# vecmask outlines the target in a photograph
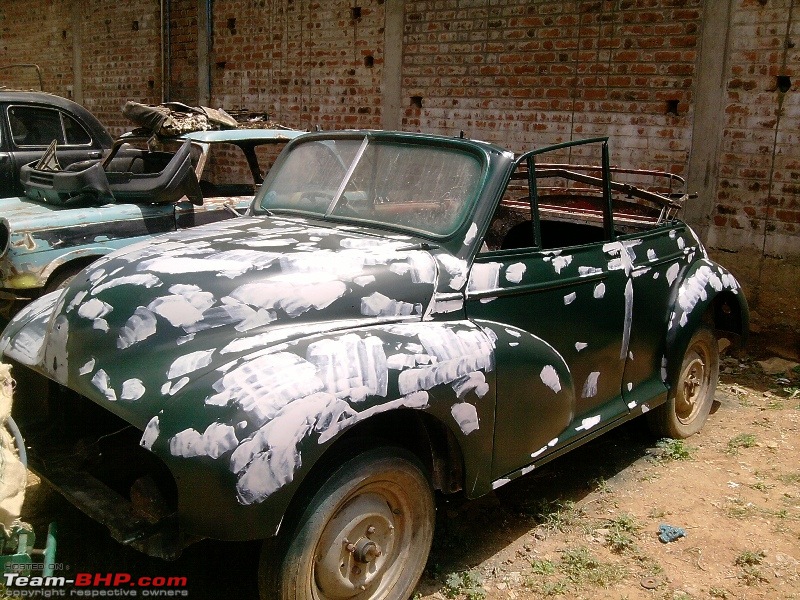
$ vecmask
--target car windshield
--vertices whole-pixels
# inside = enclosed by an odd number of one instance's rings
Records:
[[[453,233],[461,223],[478,192],[483,166],[478,156],[456,148],[440,145],[425,145],[394,140],[377,140],[366,136],[359,139],[313,140],[296,145],[271,172],[256,201],[257,212],[283,210],[361,222],[378,223],[439,237]]]

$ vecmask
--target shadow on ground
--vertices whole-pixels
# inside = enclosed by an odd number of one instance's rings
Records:
[[[484,561],[540,524],[552,523],[570,502],[578,502],[603,481],[626,476],[623,471],[634,462],[645,457],[655,440],[647,432],[643,422],[638,419],[628,423],[479,500],[469,501],[457,497],[441,499],[434,545],[425,575],[419,587],[420,593],[427,594],[440,590],[447,573],[468,569]],[[57,560],[64,568],[59,572],[69,578],[80,572],[103,573],[130,573],[133,577],[186,576],[188,583],[189,597],[196,599],[238,598],[243,599],[257,598],[256,574],[260,550],[260,543],[226,543],[206,540],[189,547],[177,561],[169,562],[150,558],[114,542],[103,527],[86,517],[45,484],[29,487],[23,517],[43,536],[49,521],[56,521],[59,527]]]

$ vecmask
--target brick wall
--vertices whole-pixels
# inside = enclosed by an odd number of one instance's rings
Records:
[[[583,137],[611,135],[613,161],[630,166],[657,166],[683,172],[690,145],[692,82],[700,22],[701,0],[679,2],[609,1],[538,2],[512,0],[501,3],[451,0],[442,2],[411,2],[406,4],[406,37],[403,74],[406,126],[454,134],[463,129],[469,136],[494,141],[516,150]]]
[[[800,171],[800,34],[800,4],[787,0],[739,0],[735,4],[730,35],[731,42],[725,81],[724,127],[721,148],[718,186],[708,234],[709,244],[720,260],[730,262],[747,284],[756,324],[790,323],[800,330]]]
[[[399,122],[404,129],[466,135],[499,143],[515,150],[592,135],[610,135],[613,163],[636,167],[659,167],[685,174],[695,150],[713,144],[719,157],[704,175],[711,183],[694,217],[716,258],[733,269],[744,283],[759,324],[780,324],[800,332],[800,152],[800,96],[797,85],[800,41],[800,3],[792,0],[616,0],[421,0],[403,2],[402,48],[384,48],[386,18],[399,0],[214,0],[209,55],[198,60],[198,0],[170,0],[169,77],[165,87],[172,99],[194,103],[200,97],[198,71],[204,60],[210,70],[211,106],[268,113],[273,119],[297,128],[381,127],[388,78],[399,76]],[[73,84],[74,43],[80,43],[83,102],[117,133],[126,126],[118,110],[126,99],[155,103],[161,99],[160,0],[136,0],[116,4],[101,0],[74,3],[67,0],[4,0],[0,6],[0,63],[37,61],[44,67],[47,90],[70,96]],[[721,34],[704,42],[702,52],[728,53],[720,76],[725,94],[714,112],[722,118],[715,139],[693,139],[702,38],[712,27]],[[703,22],[711,4],[730,8],[729,25]],[[402,53],[401,73],[384,73],[386,53]],[[70,10],[77,4],[83,12],[76,32]]]
[[[215,0],[213,27],[212,97],[227,109],[266,111],[277,121],[298,128],[381,127],[380,95],[383,13],[380,1],[368,0],[355,9],[353,2],[331,1],[285,0],[266,4],[257,0]]]
[[[168,75],[169,79],[165,94],[165,99],[182,102],[193,106],[199,104],[198,93],[198,4],[197,0],[171,0],[168,15],[169,28],[166,34],[168,46]]]
[[[73,74],[73,43],[74,37],[70,14],[71,0],[53,0],[49,2],[31,2],[19,0],[4,0],[0,5],[0,66],[23,63],[38,63],[41,67],[45,90],[70,98],[72,94]],[[0,85],[24,89],[39,89],[38,81],[33,70],[0,70]]]

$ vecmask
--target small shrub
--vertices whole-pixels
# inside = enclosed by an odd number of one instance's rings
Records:
[[[446,597],[453,599],[463,596],[468,600],[483,600],[486,596],[486,591],[482,585],[482,579],[480,575],[477,571],[472,570],[448,574],[443,591]]]
[[[661,449],[660,459],[665,461],[676,460],[688,460],[692,458],[697,448],[689,446],[682,440],[678,440],[670,438],[663,438],[657,442],[657,447]]]
[[[727,453],[734,455],[738,454],[739,448],[750,448],[756,445],[757,441],[755,434],[744,433],[736,436],[728,441],[727,446]]]

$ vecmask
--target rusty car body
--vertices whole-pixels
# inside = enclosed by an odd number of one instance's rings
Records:
[[[65,167],[75,162],[101,158],[112,147],[114,140],[94,115],[82,106],[70,100],[51,94],[39,92],[8,90],[0,90],[0,198],[23,194],[23,188],[19,179],[19,173],[22,166],[39,159],[54,139],[58,144],[57,159]]]
[[[258,149],[272,147],[277,150],[302,132],[279,129],[251,129],[195,132],[160,142],[166,148],[150,149],[144,144],[150,138],[124,134],[103,162],[85,162],[61,171],[22,167],[22,178],[26,185],[26,196],[0,199],[0,299],[17,305],[58,287],[92,261],[128,244],[164,233],[233,217],[247,209],[268,165],[259,165]],[[212,150],[222,149],[240,154],[244,181],[213,183],[209,160]]]
[[[19,380],[15,415],[30,442],[32,467],[95,518],[106,524],[115,538],[152,555],[172,557],[198,536],[232,540],[278,537],[280,552],[263,551],[259,587],[264,598],[408,598],[424,566],[433,535],[433,489],[478,498],[643,412],[657,433],[683,438],[699,430],[709,413],[718,371],[717,335],[739,336],[747,330],[747,305],[735,277],[708,257],[696,235],[675,214],[687,197],[671,174],[611,169],[606,139],[564,144],[518,155],[481,141],[409,133],[353,131],[309,134],[288,144],[256,197],[250,216],[158,237],[103,257],[77,276],[66,289],[32,302],[3,332],[0,349]],[[569,164],[564,159],[594,148],[601,154],[591,166]],[[633,177],[655,177],[648,188],[628,182]],[[56,438],[38,435],[51,426],[64,433]]]

